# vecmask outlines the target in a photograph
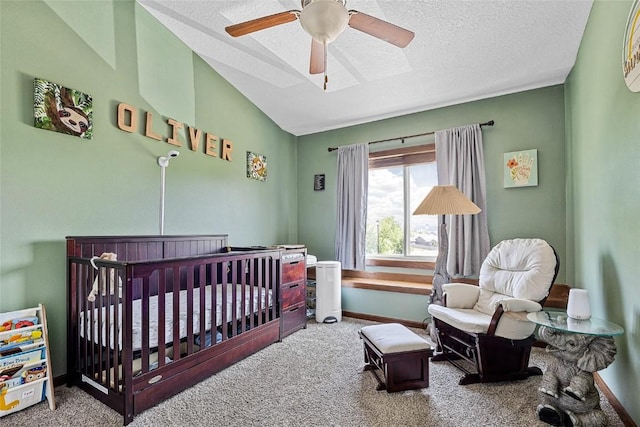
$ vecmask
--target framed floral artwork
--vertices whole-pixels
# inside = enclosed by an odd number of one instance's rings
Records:
[[[255,179],[261,181],[266,181],[267,177],[267,162],[266,157],[267,156],[247,151],[246,153],[247,157],[247,178]]]
[[[537,149],[526,150],[504,153],[503,169],[504,171],[504,188],[534,186],[538,186],[537,155]]]
[[[92,109],[93,111],[92,96],[39,78],[34,78],[34,127],[54,131],[86,139],[92,139],[93,132]]]

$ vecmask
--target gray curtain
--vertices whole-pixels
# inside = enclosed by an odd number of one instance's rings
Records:
[[[341,268],[346,269],[365,270],[366,234],[367,200],[368,182],[368,166],[369,148],[367,143],[339,147],[337,158],[337,209],[335,247],[336,260],[341,262]]]
[[[449,246],[447,268],[450,275],[457,276],[473,276],[478,274],[482,263],[490,250],[490,244],[488,232],[486,205],[486,188],[481,126],[478,124],[466,126],[435,132],[436,158],[439,185],[454,185],[480,208],[481,212],[475,215],[449,215],[446,219],[448,227]]]

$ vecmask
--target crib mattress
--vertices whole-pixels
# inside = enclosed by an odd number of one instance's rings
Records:
[[[245,285],[245,301],[242,305],[242,284],[236,284],[236,293],[235,316],[233,316],[233,285],[227,285],[227,316],[226,323],[257,311],[258,307],[265,308],[265,300],[272,306],[272,291],[257,286]],[[90,315],[85,322],[85,312],[80,312],[80,335],[85,338],[85,330],[89,331],[87,338],[97,343],[101,332],[102,345],[106,344],[108,333],[110,349],[114,349],[114,305],[110,309],[111,325],[107,325],[106,316],[106,307],[93,309],[93,327],[89,329]],[[158,295],[149,297],[149,348],[158,347]],[[133,317],[132,346],[134,351],[140,350],[142,346],[142,316],[141,299],[133,300]],[[173,292],[165,293],[165,337],[164,341],[167,345],[173,341],[174,310],[173,305]],[[187,326],[189,320],[187,316],[187,290],[181,290],[179,297],[180,302],[178,323],[180,338],[187,337]],[[200,289],[193,289],[193,314],[192,321],[194,334],[200,330]],[[211,323],[212,316],[211,303],[212,286],[208,284],[205,288],[205,331],[212,330]],[[216,288],[216,326],[222,325],[222,285],[218,284]],[[122,349],[122,303],[118,310],[118,349]],[[98,310],[102,311],[102,322],[98,322]],[[253,286],[253,303],[251,303],[251,290]]]

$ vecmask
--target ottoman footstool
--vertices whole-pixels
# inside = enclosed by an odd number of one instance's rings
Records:
[[[365,365],[364,370],[370,370],[378,382],[377,390],[385,390],[389,392],[394,392],[414,389],[425,388],[429,386],[429,359],[433,354],[433,350],[429,342],[399,323],[372,325],[361,328],[359,334],[364,344],[364,355]],[[376,370],[381,371],[383,379],[379,376]]]

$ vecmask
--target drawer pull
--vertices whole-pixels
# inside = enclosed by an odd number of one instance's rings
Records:
[[[294,265],[299,263],[301,261],[296,261],[289,263],[289,265]]]
[[[162,379],[162,375],[158,375],[156,376],[155,376],[149,380],[148,379],[148,384],[153,384],[161,380]]]
[[[298,283],[295,284],[290,286],[290,290],[291,289],[295,288],[301,285]]]
[[[300,309],[300,307],[296,307],[296,308],[290,310],[290,313],[292,313]]]

